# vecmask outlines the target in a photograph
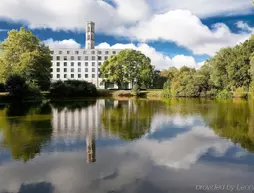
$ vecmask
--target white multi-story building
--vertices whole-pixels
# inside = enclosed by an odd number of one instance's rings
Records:
[[[100,71],[100,67],[104,61],[109,59],[110,56],[118,54],[122,50],[118,49],[95,49],[95,23],[91,22],[88,22],[86,28],[86,48],[76,49],[51,49],[52,60],[51,79],[53,82],[59,80],[84,80],[95,84],[97,88],[105,88],[105,84],[103,83],[101,78],[99,78]]]

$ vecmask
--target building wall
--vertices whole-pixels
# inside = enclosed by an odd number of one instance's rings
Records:
[[[52,57],[52,61],[51,78],[52,82],[59,80],[84,80],[95,84],[97,88],[105,88],[101,78],[99,78],[100,68],[104,61],[108,59],[112,56],[117,54],[122,50],[118,49],[52,49],[51,52]]]

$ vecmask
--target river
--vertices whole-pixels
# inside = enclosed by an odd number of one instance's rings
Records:
[[[162,101],[156,100],[99,99],[95,100],[90,99],[85,101],[35,104],[0,104],[0,193],[119,193],[170,193],[219,192],[254,192],[254,101],[236,100],[229,100],[221,101],[198,99],[174,99]]]

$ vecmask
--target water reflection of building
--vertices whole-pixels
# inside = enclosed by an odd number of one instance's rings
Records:
[[[86,153],[87,163],[92,163],[96,161],[96,141],[92,134],[89,133],[86,138]]]
[[[68,149],[70,148],[72,142],[76,143],[85,139],[86,141],[86,153],[87,163],[91,163],[96,161],[96,139],[101,138],[118,138],[115,134],[110,133],[110,131],[105,131],[101,122],[101,113],[105,106],[105,100],[97,100],[95,104],[90,106],[78,109],[71,110],[67,108],[60,109],[54,108],[52,110],[53,117],[52,118],[53,136],[54,138],[64,142]],[[63,148],[64,144],[61,143],[61,149]],[[72,147],[75,148],[77,147]]]
[[[60,136],[67,137],[83,137],[87,136],[88,132],[92,132],[96,139],[97,138],[113,138],[116,136],[108,132],[106,132],[103,128],[103,124],[102,124],[100,119],[101,113],[105,106],[105,101],[103,100],[97,100],[96,104],[86,107],[78,109],[70,110],[66,108],[59,110],[55,108],[53,108],[52,112],[53,116],[52,121],[53,132],[53,136],[60,137]]]

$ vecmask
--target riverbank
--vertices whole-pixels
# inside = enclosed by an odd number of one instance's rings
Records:
[[[120,97],[130,97],[128,98],[135,97],[146,98],[150,99],[157,98],[157,99],[162,97],[162,89],[153,89],[143,90],[141,91],[137,94],[135,93],[131,90],[114,90],[100,89],[102,90],[98,90],[98,97],[114,97],[112,98]]]

